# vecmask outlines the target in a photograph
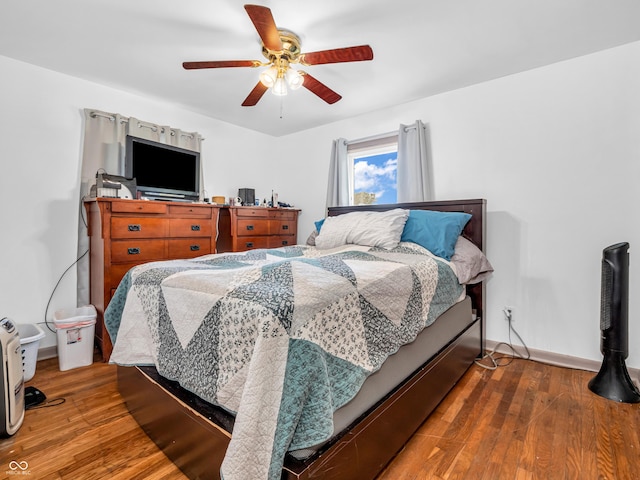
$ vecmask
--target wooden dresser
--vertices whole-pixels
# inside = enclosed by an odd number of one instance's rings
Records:
[[[131,267],[149,261],[194,257],[211,253],[215,253],[219,207],[212,205],[170,202],[98,198],[85,202],[88,220],[88,231],[90,239],[90,302],[95,306],[98,313],[95,335],[104,360],[108,360],[112,350],[110,338],[104,326],[103,313],[122,278]]]
[[[300,210],[293,209],[254,207],[223,207],[220,212],[219,235],[217,243],[218,252],[237,252],[260,248],[274,248],[289,245],[295,245],[297,241],[297,221]]]

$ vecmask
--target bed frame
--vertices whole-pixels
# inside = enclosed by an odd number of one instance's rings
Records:
[[[485,289],[483,283],[466,287],[477,319],[461,332],[457,332],[444,348],[347,429],[306,460],[298,460],[289,455],[285,457],[282,480],[322,480],[374,479],[397,453],[458,381],[474,361],[485,350],[484,319]],[[224,410],[207,403],[158,374],[154,367],[118,367],[118,387],[131,413],[148,435],[179,468],[191,479],[219,479],[219,471],[233,428],[233,417]],[[328,214],[332,216],[360,210],[382,211],[394,208],[433,210],[471,213],[472,217],[462,233],[484,251],[485,245],[485,228],[486,200],[446,201],[330,208]]]

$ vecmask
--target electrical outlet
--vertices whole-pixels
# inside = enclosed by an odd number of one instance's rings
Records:
[[[503,310],[504,315],[506,321],[509,321],[513,322],[514,320],[514,307],[510,306],[505,306]]]

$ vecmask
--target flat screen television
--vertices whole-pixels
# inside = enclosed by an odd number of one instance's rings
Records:
[[[200,193],[200,154],[197,152],[149,140],[128,135],[126,139],[125,162],[125,176],[130,179],[135,178],[139,198],[156,200],[191,201],[199,201]]]

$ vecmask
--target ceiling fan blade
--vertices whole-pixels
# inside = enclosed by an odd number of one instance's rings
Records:
[[[258,5],[251,5],[249,4],[244,6],[245,9],[253,23],[265,47],[270,50],[278,51],[283,50],[283,47],[281,39],[270,9],[266,7]]]
[[[268,89],[259,81],[249,94],[242,104],[242,106],[255,106],[264,94]]]
[[[220,68],[235,67],[256,67],[260,65],[260,62],[256,61],[248,60],[231,60],[227,61],[203,61],[187,62],[183,62],[183,68],[188,70],[193,69]]]
[[[373,51],[369,45],[363,45],[350,47],[313,52],[300,55],[300,63],[308,65],[314,65],[346,62],[367,61],[373,59]]]
[[[329,104],[333,104],[340,100],[343,97],[310,75],[305,72],[303,73],[304,77],[303,86],[316,95]]]

